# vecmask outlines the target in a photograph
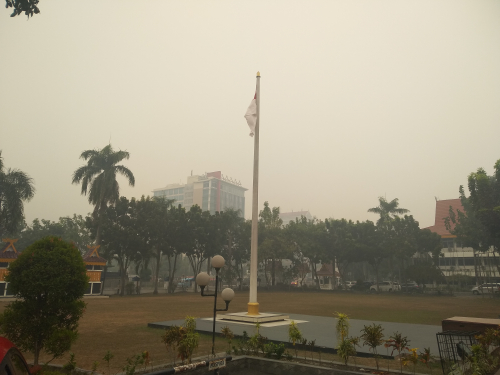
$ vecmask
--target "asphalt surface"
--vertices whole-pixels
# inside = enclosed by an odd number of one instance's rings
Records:
[[[438,355],[438,349],[436,337],[436,333],[441,332],[441,326],[431,325],[398,323],[373,321],[350,319],[350,335],[355,336],[359,335],[361,330],[366,325],[379,324],[383,327],[386,338],[396,332],[401,333],[410,340],[410,347],[414,347],[421,348],[430,347],[432,354]],[[301,314],[288,314],[291,320],[305,322],[299,322],[298,326],[303,336],[309,340],[316,340],[316,346],[328,348],[336,348],[337,342],[335,328],[336,318],[305,315]],[[288,342],[288,324],[272,327],[261,326],[260,331],[261,335],[266,336],[268,339],[277,341]],[[232,330],[234,334],[239,336],[243,335],[243,331],[247,331],[248,335],[253,335],[256,327],[252,324],[235,323],[226,321],[216,321],[216,332],[220,332],[222,327],[227,326]],[[212,333],[212,328],[213,320],[210,318],[199,318],[197,321],[197,330],[208,334]],[[174,321],[152,322],[147,325],[158,328],[165,328],[174,325],[182,325],[184,320],[176,320]],[[369,347],[362,346],[356,351],[361,352],[369,353]],[[386,349],[383,345],[378,348],[379,354],[386,354]]]

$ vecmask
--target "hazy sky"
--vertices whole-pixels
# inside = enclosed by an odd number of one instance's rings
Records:
[[[253,152],[253,140],[243,116],[254,94],[256,71],[261,71],[261,148],[259,206],[266,200],[284,212],[304,209],[319,218],[378,219],[366,210],[377,205],[379,196],[399,199],[401,207],[408,208],[423,227],[434,224],[435,199],[457,198],[459,184],[466,184],[468,174],[483,166],[491,174],[495,160],[500,159],[500,0],[441,1],[333,1],[268,1],[133,1],[129,0],[87,1],[40,0],[41,13],[27,21],[25,15],[10,19],[11,9],[0,9],[0,146],[6,167],[19,168],[35,179],[36,197],[25,205],[26,219],[43,218],[52,220],[75,213],[86,214],[92,210],[78,185],[71,185],[72,172],[85,162],[78,157],[83,150],[104,147],[110,140],[114,148],[130,151],[131,159],[123,163],[133,171],[137,185],[132,189],[120,177],[121,193],[128,197],[152,194],[151,190],[176,182],[185,183],[187,176],[217,170],[240,181],[250,190],[246,194],[246,216],[250,219]]]

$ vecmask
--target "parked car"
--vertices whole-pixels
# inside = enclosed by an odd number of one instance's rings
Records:
[[[379,291],[384,292],[391,292],[400,290],[400,286],[398,284],[394,283],[391,281],[383,281],[378,283],[378,291],[377,289],[377,285],[375,284],[371,286],[370,287],[370,292],[375,292]]]
[[[193,277],[188,277],[186,278],[180,278],[182,279],[178,282],[177,287],[182,289],[186,289],[191,287],[195,281],[195,278]]]
[[[13,343],[4,337],[0,337],[0,374],[21,375],[29,375],[30,371],[28,366],[21,352],[17,349]]]
[[[292,286],[290,287],[297,287],[298,285],[298,280],[292,280],[290,285]]]
[[[354,286],[356,285],[356,281],[345,281],[344,285],[345,289],[349,290]]]
[[[486,283],[472,288],[472,293],[476,295],[487,293],[500,293],[500,283]]]
[[[351,290],[356,291],[363,291],[365,292],[369,290],[370,288],[374,283],[370,281],[365,281],[361,283],[357,283],[351,287]]]
[[[415,282],[407,282],[409,283],[402,284],[400,287],[402,292],[413,293],[423,293],[423,289]]]

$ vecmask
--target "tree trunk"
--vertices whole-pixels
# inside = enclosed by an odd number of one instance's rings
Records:
[[[229,287],[233,288],[231,287],[233,287],[232,281],[233,283],[232,276],[232,235],[233,234],[229,233],[228,238],[228,261],[227,259],[228,273],[226,274],[230,275],[228,282],[229,282]]]
[[[157,263],[155,268],[156,268],[155,272],[154,289],[153,294],[158,294],[158,276],[160,267],[161,255],[161,251],[157,249],[156,259]]]
[[[271,270],[271,285],[274,286],[275,286],[275,259],[270,260],[272,261]]]
[[[126,270],[125,264],[122,260],[120,263],[120,267],[121,281],[120,295],[123,296],[125,295],[125,288]]]
[[[169,281],[168,292],[169,294],[173,294],[175,291],[175,287],[173,281],[174,281],[176,268],[177,252],[174,256],[173,265],[171,268],[170,263],[171,265],[170,257],[168,258],[169,260]]]
[[[34,359],[34,366],[35,366],[39,364],[39,356],[41,349],[38,344],[38,342],[35,342]]]

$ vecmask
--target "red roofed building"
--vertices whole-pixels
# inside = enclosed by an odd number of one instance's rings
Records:
[[[447,200],[442,200],[436,201],[435,224],[425,229],[428,229],[438,234],[443,238],[457,238],[453,235],[446,229],[445,222],[445,218],[449,217],[449,213],[450,205],[455,213],[459,210],[463,212],[465,211],[461,203],[460,199],[449,199]],[[451,223],[451,229],[455,228],[454,227],[453,223]]]
[[[449,217],[450,206],[456,214],[458,210],[465,212],[460,199],[449,199],[447,200],[436,200],[435,225],[423,229],[428,229],[440,235],[442,240],[442,256],[439,261],[439,266],[445,276],[462,275],[476,277],[477,283],[481,283],[489,281],[500,281],[500,276],[495,265],[492,251],[486,252],[479,252],[469,247],[463,247],[455,235],[451,234],[446,228],[445,223],[445,218]],[[451,230],[455,227],[451,222]]]

